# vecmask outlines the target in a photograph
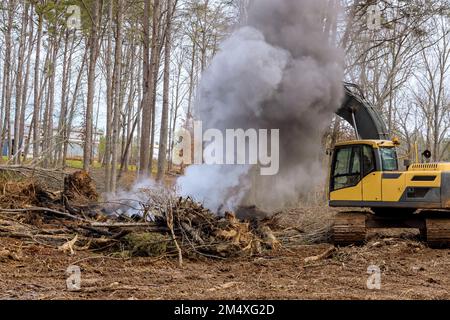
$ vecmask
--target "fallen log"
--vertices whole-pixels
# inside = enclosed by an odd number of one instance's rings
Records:
[[[84,219],[80,217],[72,215],[68,213],[63,212],[49,208],[41,207],[27,207],[29,208],[15,209],[0,209],[0,211],[10,213],[29,212],[29,211],[40,212],[46,212],[51,213],[67,218],[80,221],[89,222],[89,220]]]
[[[313,262],[320,260],[329,258],[335,251],[336,249],[334,246],[329,248],[326,251],[320,254],[315,256],[311,256],[304,259],[304,263],[308,263]]]
[[[89,224],[93,227],[99,227],[114,228],[135,227],[143,227],[154,228],[160,231],[161,227],[154,223],[144,222],[96,222],[92,222]]]

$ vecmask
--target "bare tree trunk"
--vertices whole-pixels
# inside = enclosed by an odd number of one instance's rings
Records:
[[[7,24],[5,32],[5,54],[3,70],[4,71],[3,84],[3,91],[2,95],[3,103],[2,108],[4,111],[4,121],[1,139],[0,144],[0,150],[2,156],[3,154],[3,148],[5,140],[8,148],[8,157],[10,157],[12,149],[11,136],[11,98],[12,94],[11,75],[12,67],[11,54],[12,50],[11,41],[11,37],[13,30],[14,9],[15,5],[15,0],[9,0],[7,8],[8,14]]]
[[[20,129],[21,125],[20,123],[21,119],[22,97],[23,99],[22,91],[24,90],[23,77],[23,68],[25,53],[25,46],[26,34],[28,19],[28,14],[29,4],[25,4],[23,11],[22,22],[20,36],[18,54],[18,61],[16,81],[16,89],[15,110],[14,133],[14,137],[12,154],[14,155],[14,161],[16,164],[19,163],[20,154],[19,149]]]
[[[113,100],[111,72],[111,68],[112,28],[112,1],[109,2],[108,9],[108,25],[107,38],[106,61],[106,77],[107,113],[106,126],[105,149],[104,163],[105,165],[105,184],[106,192],[111,192],[111,132],[112,120]]]
[[[38,13],[38,25],[37,34],[36,51],[34,71],[34,96],[33,119],[34,119],[33,126],[33,159],[39,158],[40,140],[40,108],[39,75],[40,71],[39,69],[40,59],[41,43],[43,28],[43,17],[41,13]]]
[[[116,17],[116,33],[115,46],[114,69],[113,81],[115,94],[114,99],[113,126],[112,124],[112,159],[111,163],[112,167],[111,174],[111,192],[116,192],[117,176],[117,160],[119,144],[119,132],[120,109],[121,105],[120,98],[121,68],[122,38],[122,32],[123,16],[122,12],[123,8],[123,0],[117,0]]]
[[[131,51],[130,65],[131,69],[129,73],[130,73],[130,82],[129,93],[127,103],[127,117],[126,121],[127,123],[127,127],[126,134],[124,130],[124,133],[122,143],[123,149],[122,147],[122,151],[121,171],[128,171],[129,159],[129,148],[126,144],[128,141],[131,134],[131,139],[130,143],[132,143],[132,137],[133,135],[131,126],[132,126],[133,113],[134,109],[135,87],[135,47],[134,42],[131,45]]]
[[[195,68],[196,54],[196,50],[197,46],[195,42],[193,40],[192,45],[192,54],[190,63],[191,63],[189,74],[189,91],[188,98],[187,119],[191,118],[192,116],[192,102],[194,87],[195,82],[194,77]]]
[[[98,157],[97,159],[100,164],[101,162],[101,157],[99,148],[100,144],[100,140],[97,141],[98,131],[98,124],[100,109],[101,99],[99,98],[97,102],[97,107],[95,115],[95,122],[93,134],[93,141],[95,146],[97,146],[97,149],[92,148],[92,152],[91,156],[93,160],[94,159],[95,153],[96,150]],[[98,96],[100,97],[101,95],[102,87],[100,83],[98,90]]]
[[[162,44],[160,40],[160,26],[158,25],[157,33],[156,46],[156,51],[154,63],[153,68],[153,86],[151,103],[152,113],[150,143],[150,152],[149,169],[151,173],[153,169],[154,151],[155,142],[156,126],[155,124],[156,120],[156,110],[157,88],[159,80],[159,73],[161,61],[162,48],[163,48]],[[158,11],[159,16],[161,20],[161,13],[162,12]]]
[[[167,164],[167,144],[169,125],[168,121],[169,105],[169,96],[170,74],[170,69],[172,29],[172,18],[173,14],[172,9],[172,0],[167,0],[167,12],[165,36],[164,65],[163,99],[162,113],[161,120],[160,138],[158,159],[158,163],[157,180],[160,181],[164,178],[165,173]]]
[[[151,126],[153,119],[152,115],[154,108],[153,102],[155,94],[154,85],[156,79],[154,76],[154,70],[156,66],[157,56],[158,19],[160,2],[159,0],[154,0],[153,7],[153,19],[151,46],[151,53],[150,55],[149,40],[149,26],[150,0],[145,0],[144,11],[144,19],[143,23],[144,27],[144,53],[143,76],[143,88],[142,111],[142,115],[141,134],[139,170],[140,174],[144,176],[151,174],[151,163],[152,147],[150,142]]]
[[[140,104],[137,109],[137,135],[136,139],[137,143],[136,144],[137,150],[136,157],[135,162],[136,160],[136,170],[138,171],[140,167],[140,150],[141,132],[142,110],[142,103],[140,103]],[[140,102],[142,101],[143,95],[143,77],[142,77],[137,87],[138,89],[138,100],[136,100]],[[142,75],[143,66],[143,62],[139,64],[138,75]],[[139,52],[139,56],[143,56],[143,49],[142,46]]]
[[[172,117],[170,125],[171,125],[169,143],[169,165],[168,169],[171,170],[172,168],[172,160],[174,144],[175,134],[176,123],[178,118],[178,114],[180,103],[180,93],[181,79],[181,75],[183,67],[183,61],[181,60],[178,64],[178,70],[177,74],[175,92],[172,103]]]
[[[52,55],[51,63],[47,66],[49,74],[48,93],[47,101],[45,122],[44,133],[44,150],[45,154],[43,154],[44,158],[44,167],[49,167],[52,157],[53,149],[53,123],[54,101],[55,81],[57,60],[57,56],[59,48],[60,37],[55,36],[51,38],[53,42]]]
[[[202,40],[201,43],[202,44],[200,50],[201,48],[201,73],[203,73],[204,72],[206,68],[207,50],[208,45],[207,44],[206,33],[204,29],[206,29],[207,19],[207,15],[209,3],[209,0],[205,0],[204,5],[204,11],[203,9],[204,14],[203,29],[201,33]]]
[[[151,175],[153,167],[154,150],[155,142],[155,133],[156,111],[156,106],[157,88],[159,71],[160,61],[160,57],[158,52],[155,57],[155,62],[153,68],[153,72],[152,76],[153,80],[153,84],[151,98],[151,121],[150,144],[150,153],[148,169]]]
[[[72,67],[72,58],[74,49],[75,39],[75,33],[68,30],[66,30],[65,37],[64,49],[63,64],[63,73],[61,91],[61,105],[59,121],[57,130],[58,132],[56,161],[57,165],[63,166],[62,160],[63,158],[63,148],[65,136],[65,127],[67,126],[68,98],[68,86],[70,79],[70,74]],[[69,41],[72,34],[71,44],[69,49]]]
[[[96,63],[98,54],[98,29],[100,24],[101,14],[100,16],[103,1],[93,1],[92,8],[92,24],[89,39],[89,65],[87,85],[88,89],[87,90],[86,113],[85,118],[85,135],[83,159],[83,169],[89,172],[91,164],[92,147],[93,115],[93,106],[95,90],[95,79]]]
[[[29,15],[29,23],[28,21],[29,29],[29,33],[27,53],[27,59],[25,75],[23,86],[22,97],[21,101],[22,101],[21,111],[20,118],[19,135],[20,139],[19,143],[20,151],[24,148],[25,142],[24,140],[25,136],[25,118],[27,102],[28,84],[30,72],[31,64],[31,58],[33,47],[33,35],[34,31],[33,24],[34,26],[33,19],[33,7],[31,4]],[[29,129],[27,134],[30,139],[32,127],[30,123]],[[22,162],[22,158],[19,151],[19,154],[17,158],[19,164]],[[24,149],[24,158],[25,159],[27,155],[28,149],[27,148],[26,153]]]
[[[150,152],[149,148],[150,144],[150,133],[151,113],[151,109],[149,96],[150,92],[151,66],[150,60],[149,33],[149,22],[150,0],[145,0],[144,5],[143,26],[144,30],[143,35],[144,38],[143,43],[143,85],[142,110],[142,122],[140,148],[139,173],[142,175],[148,175],[148,167]]]

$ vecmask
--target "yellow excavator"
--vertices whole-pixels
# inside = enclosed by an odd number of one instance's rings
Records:
[[[396,139],[389,139],[385,124],[377,111],[364,97],[360,89],[352,84],[345,83],[345,98],[341,107],[336,113],[350,124],[355,130],[356,140],[337,143],[331,154],[328,197],[330,207],[357,208],[367,208],[371,211],[343,211],[337,214],[333,229],[334,244],[340,245],[359,244],[365,242],[368,228],[416,228],[431,247],[449,246],[450,242],[450,163],[404,163],[406,170],[400,170],[396,147],[400,144]],[[422,155],[429,160],[431,153],[426,150]]]

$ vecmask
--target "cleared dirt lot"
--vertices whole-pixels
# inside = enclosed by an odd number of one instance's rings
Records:
[[[178,266],[176,257],[146,258],[123,258],[114,253],[88,251],[78,248],[73,255],[60,251],[57,247],[43,244],[37,239],[18,239],[0,236],[0,299],[450,299],[450,249],[431,249],[419,241],[418,232],[405,230],[380,230],[370,233],[365,246],[338,248],[328,258],[305,263],[304,259],[327,251],[332,245],[327,242],[327,233],[336,211],[325,206],[295,208],[282,213],[279,220],[281,230],[276,233],[283,245],[276,250],[267,251],[260,255],[239,257],[222,260],[215,259],[189,260],[186,256],[182,269]],[[66,282],[68,266],[77,265],[81,270],[81,291],[68,291]],[[372,264],[381,270],[381,287],[378,291],[367,289],[368,269]],[[315,235],[310,237],[316,244],[305,244],[303,235]]]
[[[305,264],[303,258],[319,254],[328,248],[330,244],[307,245],[278,250],[267,255],[226,260],[185,261],[184,268],[179,268],[175,258],[165,258],[158,260],[147,258],[120,259],[81,251],[72,256],[52,248],[48,248],[38,244],[25,245],[19,240],[0,238],[0,249],[7,248],[16,255],[0,259],[0,298],[5,299],[450,299],[450,250],[430,249],[413,239],[374,237],[366,246],[340,248],[328,259]],[[66,285],[66,270],[71,264],[81,267],[81,291],[69,292]],[[381,290],[368,290],[366,284],[369,275],[367,269],[369,265],[377,265],[381,270]]]

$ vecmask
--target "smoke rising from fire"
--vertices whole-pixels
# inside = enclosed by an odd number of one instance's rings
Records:
[[[276,176],[268,177],[257,176],[250,166],[227,165],[219,166],[196,165],[188,167],[185,176],[178,179],[178,187],[181,194],[192,196],[214,211],[232,209],[241,204],[255,204],[264,209],[271,210],[295,203],[300,194],[308,191],[323,176],[319,156],[321,149],[321,135],[329,123],[343,96],[342,84],[343,74],[342,62],[344,53],[329,42],[330,36],[324,32],[326,23],[336,19],[337,12],[331,11],[326,0],[254,0],[248,11],[248,21],[221,44],[220,49],[203,75],[199,87],[197,102],[197,115],[203,122],[204,129],[215,128],[222,130],[234,128],[280,129],[280,171]]]

